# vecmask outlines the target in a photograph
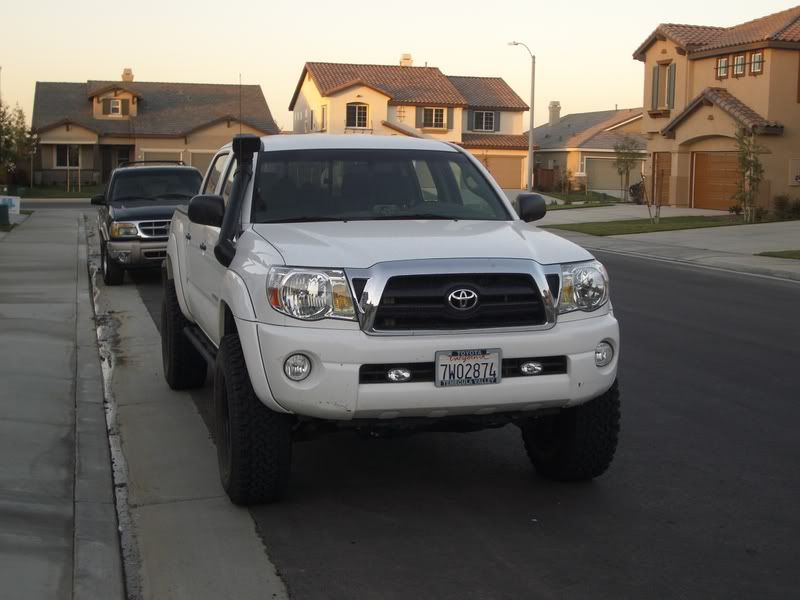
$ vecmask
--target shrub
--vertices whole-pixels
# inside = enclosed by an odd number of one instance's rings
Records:
[[[766,208],[760,206],[754,208],[754,221],[757,222],[761,221],[766,215],[768,211],[767,210]]]
[[[791,204],[789,208],[789,212],[790,218],[795,219],[800,219],[800,199],[796,199],[791,202]]]
[[[565,205],[569,205],[573,204],[573,199],[568,196],[565,196],[563,200],[563,201]]]
[[[773,210],[775,217],[779,220],[787,220],[791,215],[790,198],[786,195],[779,195],[774,198],[773,203]]]
[[[738,216],[742,214],[742,207],[740,204],[736,204],[729,207],[729,213],[734,214]]]

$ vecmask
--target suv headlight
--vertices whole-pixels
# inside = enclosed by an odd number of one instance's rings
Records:
[[[270,305],[276,310],[291,317],[304,320],[319,320],[324,318],[355,319],[354,304],[344,272],[340,270],[326,270],[284,267],[271,267],[267,280],[267,292]]]
[[[111,224],[111,237],[137,237],[139,233],[135,223],[121,222],[115,222]]]
[[[566,264],[562,265],[561,292],[558,308],[559,313],[565,313],[580,310],[589,312],[597,309],[607,302],[609,298],[609,278],[605,268],[598,260],[585,262]]]

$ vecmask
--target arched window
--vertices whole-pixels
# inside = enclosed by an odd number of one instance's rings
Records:
[[[361,103],[348,103],[346,106],[346,127],[351,128],[366,128],[368,121],[368,105]]]

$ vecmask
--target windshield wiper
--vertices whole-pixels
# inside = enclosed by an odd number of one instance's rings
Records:
[[[428,213],[421,213],[423,214],[385,215],[381,215],[368,218],[367,220],[456,220],[460,219],[457,217]]]
[[[262,221],[263,224],[291,223],[296,222],[320,222],[343,221],[351,220],[350,219],[339,217],[317,216],[298,216],[296,217],[292,217],[281,219]]]
[[[159,198],[190,198],[194,196],[191,194],[174,192],[170,193],[162,194],[152,197],[152,199]]]

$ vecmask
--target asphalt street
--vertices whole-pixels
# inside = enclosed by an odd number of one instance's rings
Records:
[[[553,484],[535,476],[525,456],[518,431],[512,427],[474,434],[430,434],[374,441],[343,433],[295,445],[291,493],[284,503],[251,509],[257,528],[293,599],[351,599],[718,598],[794,598],[800,588],[800,456],[798,370],[800,363],[800,289],[797,285],[598,252],[612,275],[612,296],[622,332],[621,382],[623,418],[620,446],[614,464],[605,476],[589,484]],[[158,327],[161,289],[158,274],[136,273],[135,284]],[[211,391],[210,384],[193,396],[200,412],[206,414]]]

